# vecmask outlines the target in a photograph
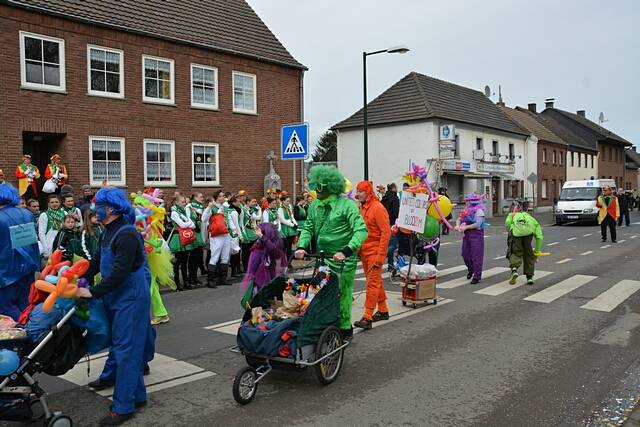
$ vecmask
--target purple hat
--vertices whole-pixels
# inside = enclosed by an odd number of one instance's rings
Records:
[[[482,200],[484,196],[480,196],[475,193],[476,192],[471,192],[473,193],[468,194],[464,197],[464,201],[477,202]]]

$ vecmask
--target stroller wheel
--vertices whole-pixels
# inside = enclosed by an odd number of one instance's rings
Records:
[[[54,416],[48,421],[47,426],[48,427],[72,427],[73,425],[72,419],[68,416],[61,414],[59,414]]]
[[[335,380],[339,373],[342,365],[344,349],[336,352],[314,366],[316,377],[322,385],[326,385],[330,384]],[[321,335],[316,347],[315,360],[319,360],[333,352],[343,344],[342,336],[339,329],[334,326],[325,329]]]
[[[45,414],[44,408],[42,403],[40,399],[34,399],[29,403],[29,407],[31,414],[32,419],[41,419]]]
[[[258,385],[256,381],[257,377],[256,371],[250,367],[245,367],[236,374],[233,385],[233,394],[234,398],[239,404],[244,405],[250,403],[255,396]]]

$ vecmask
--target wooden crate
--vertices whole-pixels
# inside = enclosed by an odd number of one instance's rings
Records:
[[[400,284],[407,289],[403,292],[403,299],[415,301],[429,300],[437,298],[436,289],[436,278],[431,279],[414,281],[404,281]]]

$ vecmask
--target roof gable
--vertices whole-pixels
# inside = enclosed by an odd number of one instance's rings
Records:
[[[568,144],[580,148],[593,151],[598,151],[597,139],[593,133],[559,113],[556,109],[546,109],[538,116],[545,125],[549,129],[564,140]]]
[[[278,64],[294,68],[305,69],[285,48],[245,0],[54,0],[0,0],[0,2],[45,14],[112,28],[119,30],[201,47],[212,50]]]
[[[525,131],[519,127],[497,106],[481,92],[421,74],[412,72],[393,85],[376,98],[367,104],[368,112],[367,122],[369,125],[393,123],[438,118],[476,125],[522,135],[526,135]],[[363,126],[363,110],[359,109],[355,114],[333,126],[333,129],[343,129]]]
[[[516,107],[515,109],[504,106],[502,109],[505,113],[521,127],[530,132],[540,140],[560,144],[567,144],[561,138],[546,127],[538,118],[534,113],[520,107]]]

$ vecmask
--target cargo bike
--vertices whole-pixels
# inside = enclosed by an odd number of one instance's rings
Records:
[[[313,368],[316,377],[322,386],[331,384],[338,376],[342,367],[345,349],[351,342],[344,340],[338,326],[340,318],[339,304],[340,296],[340,276],[328,271],[325,254],[306,255],[313,260],[301,269],[308,272],[310,267],[314,265],[312,277],[305,277],[294,274],[277,277],[262,288],[252,297],[252,284],[248,289],[242,304],[246,309],[238,332],[237,343],[231,350],[244,355],[248,366],[239,370],[235,376],[233,384],[233,396],[238,403],[244,405],[252,401],[256,394],[258,385],[272,370],[297,371]],[[267,331],[248,324],[252,317],[252,309],[259,307],[266,309],[273,305],[275,300],[282,299],[283,293],[293,280],[308,287],[314,287],[319,290],[309,303],[303,316],[289,318],[271,323]]]

